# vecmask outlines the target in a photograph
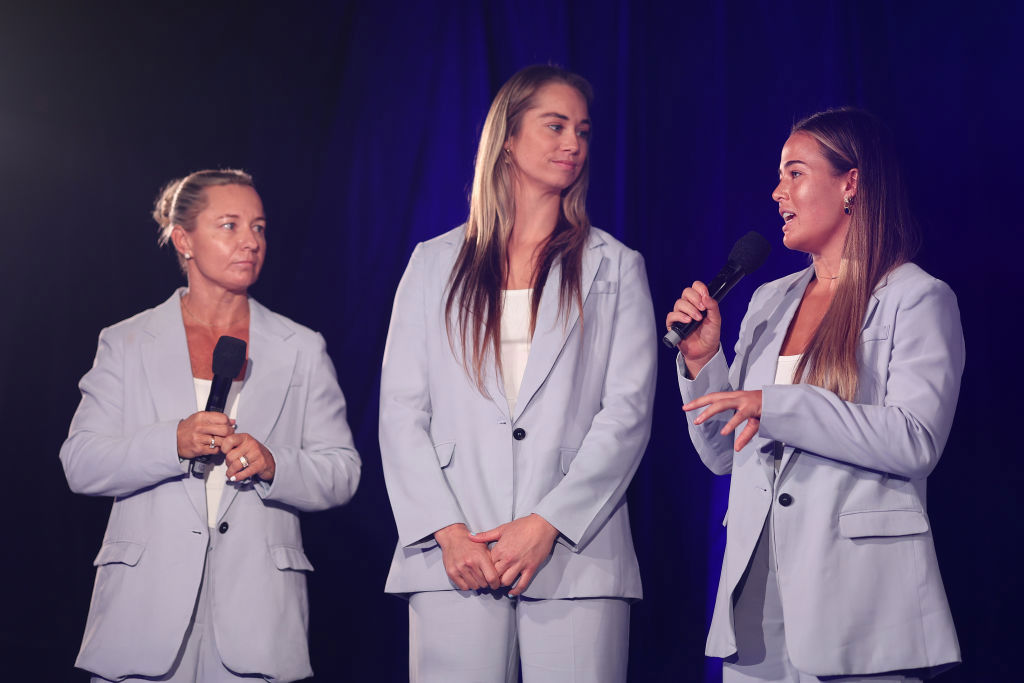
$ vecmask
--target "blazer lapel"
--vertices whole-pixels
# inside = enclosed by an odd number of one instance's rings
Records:
[[[247,369],[238,403],[237,426],[240,432],[247,433],[264,445],[280,414],[292,380],[297,354],[296,349],[285,341],[292,335],[293,331],[273,317],[268,310],[250,298],[250,321]],[[224,516],[238,492],[240,485],[227,484],[223,492],[217,516],[218,521]]]
[[[155,308],[146,325],[145,332],[149,337],[141,342],[142,363],[149,392],[153,398],[158,420],[162,422],[183,419],[197,411],[195,390],[184,327],[181,317],[180,300],[183,289],[178,289],[167,301]],[[181,482],[199,517],[206,523],[207,517],[204,480],[185,475]]]
[[[773,330],[773,337],[767,340],[762,351],[752,365],[750,372],[750,386],[758,387],[775,383],[779,355],[789,327],[802,299],[805,290],[813,274],[813,267],[808,267],[790,286],[775,309],[768,318],[768,329]],[[788,445],[784,447],[778,475],[774,471],[774,442],[766,442],[762,451],[769,454],[766,463],[771,479],[781,475],[793,454],[794,448]]]
[[[559,316],[559,300],[561,277],[561,261],[551,265],[539,306],[534,334],[516,405],[513,422],[521,415],[550,373],[552,368],[578,321],[579,311],[575,303],[570,305],[564,316]],[[588,237],[588,245],[583,255],[580,287],[584,305],[604,257],[599,247],[605,243],[592,229]]]

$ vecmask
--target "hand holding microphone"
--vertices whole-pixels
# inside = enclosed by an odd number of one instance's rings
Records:
[[[234,433],[234,427],[224,413],[225,405],[233,380],[241,371],[245,363],[247,346],[244,340],[225,335],[219,338],[213,352],[212,363],[213,377],[205,411],[193,415],[178,424],[178,451],[180,457],[191,458],[190,470],[194,477],[203,477],[209,466],[210,457],[221,449],[216,437],[226,437]]]
[[[721,318],[718,311],[718,304],[744,276],[762,266],[770,251],[770,246],[766,239],[752,230],[738,240],[732,249],[725,266],[708,285],[698,281],[685,289],[666,319],[666,325],[669,329],[662,342],[670,348],[678,348],[686,361],[688,369],[693,377],[716,353],[720,343]],[[699,333],[691,338],[695,330]]]

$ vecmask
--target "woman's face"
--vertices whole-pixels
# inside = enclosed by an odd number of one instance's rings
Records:
[[[190,288],[208,286],[235,293],[244,293],[257,279],[265,257],[266,245],[265,229],[266,223],[260,198],[252,187],[241,185],[221,185],[205,188],[206,207],[197,215],[195,230],[187,232],[179,226],[175,227],[172,237],[179,252],[193,256],[186,264]]]
[[[586,101],[578,90],[566,84],[555,82],[542,86],[534,95],[534,107],[524,113],[517,132],[505,144],[516,170],[517,189],[559,194],[574,183],[580,175],[589,147],[590,121]]]
[[[837,175],[833,166],[824,156],[817,140],[808,133],[798,132],[790,136],[782,150],[779,171],[780,180],[772,195],[779,206],[779,212],[783,219],[783,243],[787,248],[804,252],[817,256],[825,256],[836,259],[841,258],[843,248],[851,217],[844,213],[844,197],[854,197],[856,189],[857,168]]]

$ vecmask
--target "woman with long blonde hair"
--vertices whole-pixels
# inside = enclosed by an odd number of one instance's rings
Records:
[[[412,681],[515,681],[521,668],[526,682],[577,680],[618,682],[625,681],[630,601],[642,597],[624,495],[649,438],[655,373],[653,313],[642,257],[590,224],[584,207],[588,182],[591,87],[583,78],[553,66],[531,66],[517,73],[501,88],[490,107],[479,144],[467,224],[417,246],[396,295],[382,371],[380,437],[385,476],[399,536],[386,591],[409,597],[410,677]]]
[[[949,287],[910,262],[917,243],[899,170],[886,129],[872,115],[854,108],[817,113],[794,126],[783,148],[773,199],[778,203],[785,247],[810,254],[810,267],[757,289],[742,323],[732,366],[727,366],[720,342],[721,316],[704,283],[696,282],[682,293],[666,323],[704,320],[693,335],[679,343],[679,382],[693,443],[705,464],[716,474],[731,474],[725,557],[706,653],[724,659],[724,681],[919,681],[959,662],[959,648],[938,568],[925,502],[926,479],[942,454],[956,407],[965,354],[957,300]]]

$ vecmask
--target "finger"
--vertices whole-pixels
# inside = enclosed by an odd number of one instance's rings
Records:
[[[710,398],[710,395],[706,395],[693,400],[683,405],[683,410],[688,412],[700,408],[710,405],[714,399]]]
[[[492,590],[496,590],[501,586],[499,574],[497,568],[489,560],[482,563],[480,568],[486,583]]]
[[[673,310],[678,313],[699,319],[703,316],[702,297],[698,292],[692,290],[686,290],[681,298],[677,300]]]
[[[738,437],[734,447],[737,452],[746,446],[759,431],[759,420],[753,417],[748,420],[746,425]]]
[[[510,586],[514,584],[520,573],[518,565],[510,566],[501,574],[500,581],[501,585],[506,586]]]
[[[448,570],[447,573],[450,580],[461,590],[471,590],[469,586],[462,578],[459,574],[451,570]]]
[[[696,280],[690,288],[698,293],[701,298],[710,296],[709,290],[705,283],[704,284],[702,281]]]
[[[252,449],[241,452],[237,448],[232,454],[235,458],[228,462],[228,468],[226,474],[230,481],[243,481],[256,475],[260,470],[262,465],[261,461],[261,457],[258,449]]]
[[[488,531],[480,532],[474,534],[470,534],[470,539],[475,542],[482,543],[488,543],[497,541],[501,538],[502,534],[500,527]]]
[[[725,411],[734,409],[734,404],[724,400],[712,403],[694,420],[695,424],[702,424],[712,417]]]
[[[731,419],[729,419],[723,427],[720,433],[724,435],[728,434],[734,431],[739,425],[745,421],[748,421],[749,416],[745,415],[738,409]]]
[[[533,570],[528,569],[523,571],[519,578],[518,583],[509,592],[509,596],[519,596],[527,589],[532,580],[534,574]]]
[[[196,433],[203,435],[221,437],[227,437],[234,434],[234,428],[228,423],[219,423],[215,424],[207,424],[197,428]]]

